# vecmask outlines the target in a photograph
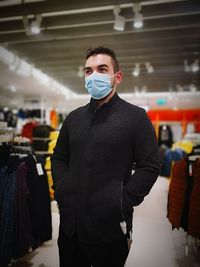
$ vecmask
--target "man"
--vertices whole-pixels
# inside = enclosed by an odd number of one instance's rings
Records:
[[[157,142],[154,130],[144,110],[120,99],[116,92],[116,87],[122,80],[122,75],[114,52],[108,48],[98,47],[87,51],[85,69],[85,86],[91,96],[90,103],[71,112],[65,120],[62,126],[52,159],[52,169],[55,191],[55,198],[58,203],[60,214],[60,226],[58,243],[60,260],[60,267],[90,267],[120,267],[124,266],[128,253],[127,238],[131,235],[133,206],[139,205],[152,187],[159,173],[159,163]],[[133,174],[133,165],[136,167]]]

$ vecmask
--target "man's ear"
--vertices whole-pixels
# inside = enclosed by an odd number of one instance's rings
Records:
[[[116,75],[115,78],[115,82],[117,85],[120,84],[123,78],[123,74],[122,71],[118,71],[115,75]]]

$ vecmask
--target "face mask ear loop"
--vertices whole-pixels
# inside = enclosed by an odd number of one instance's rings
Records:
[[[117,71],[112,77],[111,75],[111,79],[112,79],[117,75]],[[112,87],[111,86],[112,90],[116,84],[114,83]]]
[[[117,75],[117,71],[113,76],[110,77],[113,78]]]

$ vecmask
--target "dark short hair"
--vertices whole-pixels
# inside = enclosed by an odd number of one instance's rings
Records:
[[[89,57],[94,56],[98,54],[102,54],[109,55],[111,57],[114,71],[115,72],[119,71],[119,65],[114,51],[108,48],[99,46],[100,47],[90,48],[88,49],[86,53],[86,61]]]

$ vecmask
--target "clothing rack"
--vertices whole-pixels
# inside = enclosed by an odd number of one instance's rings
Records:
[[[7,123],[5,122],[0,122],[0,144],[5,143],[13,142],[14,134],[14,130],[12,128],[8,128],[7,125]]]
[[[11,149],[12,154],[10,155],[25,155],[32,154],[32,149],[29,139],[19,136],[16,136],[13,141],[13,143]]]
[[[44,155],[48,156],[51,155],[48,151],[34,151],[34,154],[37,155]]]
[[[194,252],[198,250],[198,241],[200,238],[200,225],[198,219],[200,215],[200,210],[199,206],[200,196],[199,188],[200,180],[200,155],[199,150],[200,146],[198,145],[193,148],[193,152],[180,161],[175,162],[173,168],[171,180],[169,188],[168,199],[168,212],[167,216],[171,224],[173,229],[175,228],[177,229],[182,228],[186,232],[185,241],[185,255],[188,256],[189,254],[189,244],[188,240],[190,236],[194,238]]]
[[[18,136],[9,140],[13,142],[3,142],[0,148],[1,153],[0,176],[1,207],[0,212],[0,266],[4,267],[16,260],[30,251],[30,249],[34,250],[44,242],[50,240],[52,237],[51,212],[51,208],[49,190],[47,175],[41,164],[32,153],[32,148],[29,140]]]
[[[192,151],[191,154],[188,155],[188,159],[191,163],[198,159],[199,157],[200,159],[200,145],[195,145],[197,146],[194,146]]]

